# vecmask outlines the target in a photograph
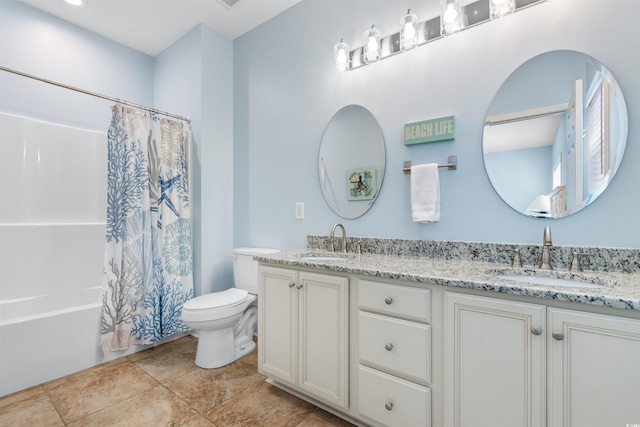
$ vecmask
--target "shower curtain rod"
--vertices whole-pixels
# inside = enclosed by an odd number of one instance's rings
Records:
[[[0,66],[0,70],[36,80],[53,85],[86,94],[96,97],[119,103],[148,111],[170,117],[185,121],[190,124],[190,118],[162,111],[157,109],[134,103],[119,99],[93,92],[72,86],[46,79],[8,68]]]

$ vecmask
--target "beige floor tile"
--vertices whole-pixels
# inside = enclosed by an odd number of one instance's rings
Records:
[[[149,356],[140,358],[134,361],[135,364],[157,380],[162,383],[200,368],[195,365],[195,359],[197,344],[197,340],[186,337],[163,345],[164,350],[152,352]],[[145,353],[154,349],[150,349],[139,353]]]
[[[176,346],[178,348],[186,344],[193,343],[197,344],[197,339],[190,335],[186,335],[186,336],[169,341],[168,342],[151,347],[145,350],[127,355],[126,358],[131,361],[137,361],[165,352],[175,350]]]
[[[307,417],[299,424],[295,427],[352,427],[352,424],[332,414],[321,409],[317,408],[316,410]]]
[[[270,427],[274,426],[285,427],[291,427],[296,426],[314,410],[314,406],[267,383],[262,382],[223,403],[216,406],[207,413],[207,417],[218,426],[231,427],[244,427],[248,426],[257,427]]]
[[[63,421],[51,402],[42,386],[36,386],[22,391],[5,396],[0,399],[0,423],[3,427],[24,426],[55,427],[64,425]]]
[[[263,381],[265,377],[258,373],[256,366],[245,361],[237,361],[233,364],[220,368],[211,370],[199,368],[189,373],[163,384],[198,411],[204,413],[216,405],[227,400],[233,396]]]
[[[200,414],[195,411],[192,411],[188,418],[181,425],[181,427],[218,427],[204,416]]]
[[[120,358],[95,367],[0,398],[0,426],[63,426],[65,422],[72,426],[121,426],[132,427],[139,426],[224,427],[295,426],[305,427],[350,426],[346,422],[264,382],[265,377],[257,372],[257,352],[255,351],[230,365],[215,370],[205,370],[195,366],[196,339],[188,336],[136,354]]]
[[[44,385],[52,402],[62,418],[67,423],[123,401],[151,388],[159,383],[131,362],[116,364],[106,364],[52,381]]]
[[[69,427],[94,427],[102,426],[114,427],[181,426],[190,416],[190,408],[172,393],[161,385],[157,386],[124,401],[91,414],[68,424]]]

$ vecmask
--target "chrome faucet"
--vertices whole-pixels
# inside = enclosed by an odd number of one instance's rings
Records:
[[[552,269],[551,263],[550,248],[552,246],[551,231],[549,226],[546,226],[544,230],[543,237],[543,244],[542,249],[541,262],[539,268],[547,270]]]
[[[583,271],[581,261],[581,257],[590,257],[591,255],[587,253],[572,252],[572,254],[569,267],[569,271]]]
[[[510,254],[512,254],[511,261],[511,267],[515,268],[518,267],[523,267],[520,253],[520,249],[516,248],[517,249],[509,249],[503,250],[506,252]]]
[[[342,231],[342,235],[341,242],[343,252],[347,253],[346,240],[346,232],[345,228],[342,224],[338,223],[337,223],[333,225],[333,226],[330,233],[331,243],[331,248],[332,252],[335,252],[334,238],[336,227],[340,227]]]

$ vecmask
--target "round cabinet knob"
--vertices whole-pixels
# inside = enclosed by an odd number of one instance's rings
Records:
[[[290,282],[288,286],[290,287],[288,288],[292,288],[296,285],[294,284],[296,283]]]
[[[392,401],[390,401],[385,404],[385,406],[386,410],[390,411],[392,410],[394,405]]]
[[[543,331],[542,328],[542,327],[535,325],[537,326],[532,326],[531,331],[534,335],[541,335]]]
[[[304,286],[300,283],[296,285],[297,290],[298,289],[300,289]]]
[[[388,343],[385,345],[385,349],[388,351],[394,350],[393,349],[394,347],[392,343]]]
[[[389,297],[387,297],[386,299],[385,297],[385,302],[387,305],[391,305],[393,301],[393,298]]]
[[[552,337],[557,340],[560,341],[564,339],[564,337],[565,337],[563,332],[559,330],[554,330],[552,333]]]

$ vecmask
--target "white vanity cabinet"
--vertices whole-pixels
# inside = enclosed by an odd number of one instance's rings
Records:
[[[338,408],[348,409],[348,278],[336,276],[261,265],[259,271],[259,278],[258,367],[260,372],[292,388]]]
[[[591,427],[640,425],[640,320],[635,320],[597,314],[586,313],[568,310],[548,308],[548,334],[547,339],[549,356],[548,375],[548,397],[549,427]]]
[[[464,427],[468,426],[595,427],[639,424],[640,420],[640,321],[636,320],[495,298],[445,292],[444,414],[446,426]]]
[[[444,425],[454,427],[490,427],[545,426],[545,332],[546,306],[446,292],[445,296],[444,395]]]
[[[431,425],[431,393],[429,386],[431,382],[431,328],[430,324],[431,306],[430,290],[394,284],[383,283],[360,279],[358,283],[357,348],[357,374],[358,416],[375,425],[396,426],[423,426],[427,427]]]

